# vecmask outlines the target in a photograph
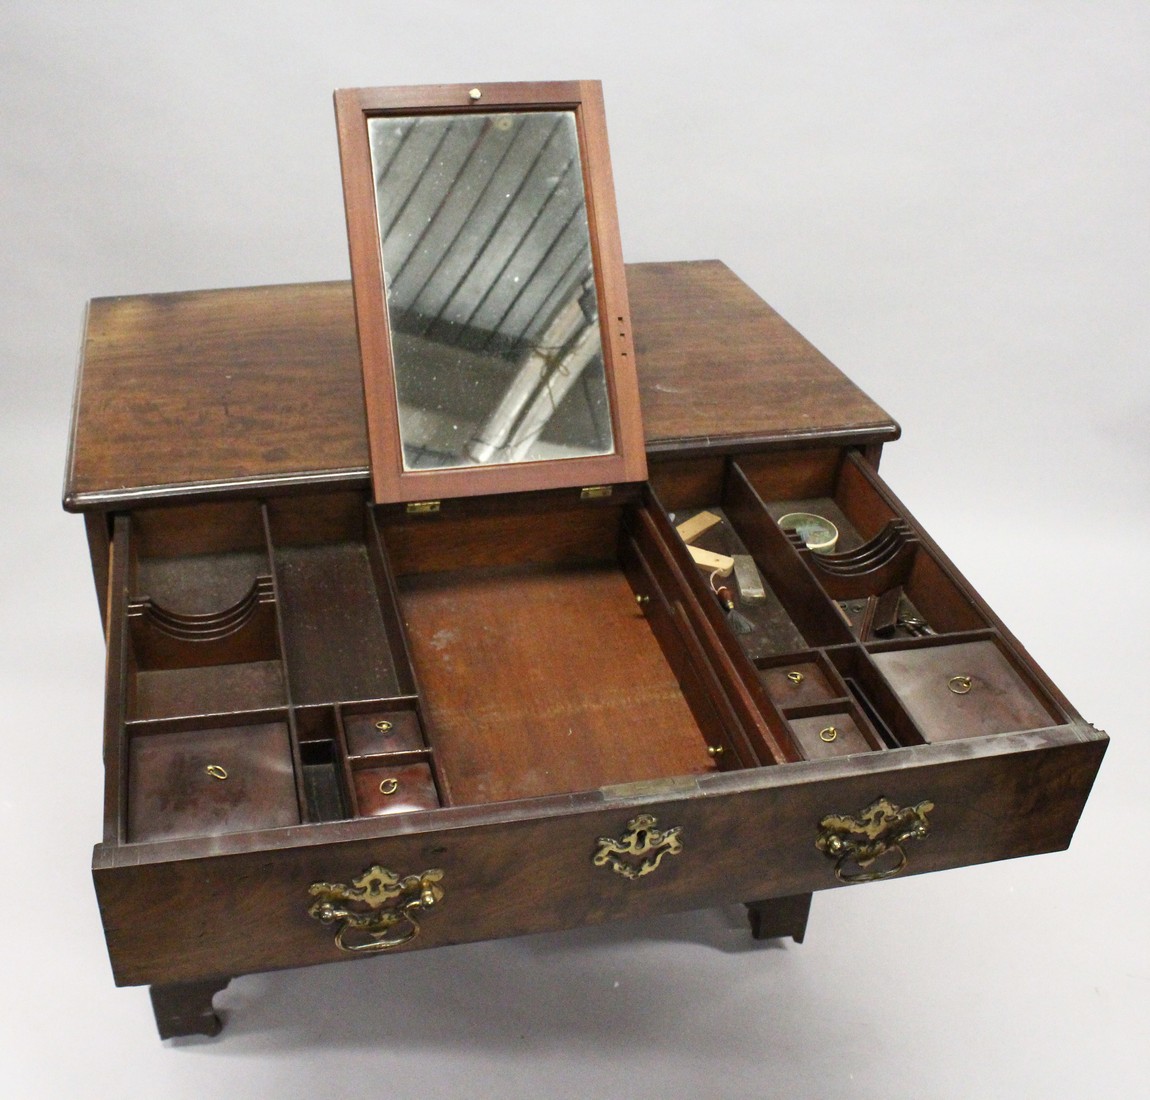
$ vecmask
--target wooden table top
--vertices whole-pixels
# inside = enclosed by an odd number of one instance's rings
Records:
[[[257,491],[308,481],[368,484],[368,452],[359,359],[350,282],[329,282],[96,299],[89,305],[65,489],[64,507],[76,511],[150,500],[238,490]],[[898,438],[898,425],[719,260],[626,265],[648,455],[710,452],[824,439],[853,444],[881,443]]]

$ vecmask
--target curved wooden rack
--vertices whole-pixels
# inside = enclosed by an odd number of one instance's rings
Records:
[[[147,597],[132,599],[127,603],[127,618],[131,634],[133,655],[139,669],[171,669],[272,660],[279,658],[276,605],[273,579],[269,576],[257,576],[244,596],[234,604],[217,612],[194,614],[174,611]]]
[[[860,547],[842,554],[826,555],[816,554],[807,548],[798,533],[788,532],[788,537],[828,595],[835,599],[846,599],[879,594],[907,581],[920,545],[919,539],[904,520],[897,518],[889,521],[879,533]]]
[[[189,614],[171,611],[147,596],[128,602],[129,619],[139,618],[155,629],[173,638],[184,641],[216,641],[238,632],[255,615],[261,604],[274,604],[274,590],[271,576],[260,576],[255,579],[250,589],[237,603],[219,612]]]

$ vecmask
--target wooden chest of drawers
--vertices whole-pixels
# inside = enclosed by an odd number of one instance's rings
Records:
[[[95,882],[117,983],[151,985],[162,1036],[217,1030],[210,996],[235,975],[718,904],[746,901],[756,936],[802,935],[812,891],[1059,849],[1068,845],[1107,742],[1078,715],[882,481],[877,462],[898,426],[717,261],[627,267],[649,480],[602,495],[569,488],[445,501],[430,515],[372,500],[351,286],[329,283],[96,300],[89,309],[64,504],[84,515],[108,646],[104,834],[94,854]],[[700,549],[754,559],[764,595],[716,599],[716,579],[694,563],[675,526],[706,509],[719,520],[694,541]],[[835,521],[840,538],[831,555],[816,554],[780,517],[810,511]]]

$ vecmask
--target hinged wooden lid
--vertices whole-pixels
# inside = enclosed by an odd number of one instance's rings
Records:
[[[343,90],[335,93],[359,346],[363,370],[373,488],[376,502],[413,502],[550,488],[599,486],[644,480],[646,467],[636,368],[600,86],[596,81]]]

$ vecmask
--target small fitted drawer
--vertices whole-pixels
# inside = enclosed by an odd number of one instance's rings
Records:
[[[1036,729],[1063,724],[1064,719],[1057,717],[1042,703],[1036,691],[1012,665],[991,639],[967,642],[895,649],[871,654],[874,663],[902,703],[928,743]]]
[[[810,705],[845,696],[845,689],[814,660],[799,660],[792,662],[759,669],[759,676],[772,700],[781,708]]]
[[[299,824],[300,818],[287,722],[154,732],[134,730],[129,740],[128,839],[136,843],[192,836],[207,836]]]
[[[424,762],[411,764],[361,768],[353,772],[358,811],[361,816],[376,816],[437,808],[440,803],[430,767]]]

